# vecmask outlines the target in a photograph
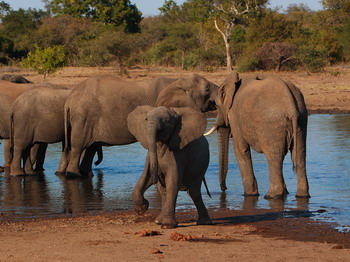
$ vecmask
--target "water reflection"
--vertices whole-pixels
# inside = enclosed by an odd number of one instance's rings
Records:
[[[63,213],[70,214],[78,214],[86,212],[94,206],[98,208],[97,209],[103,206],[103,190],[102,192],[103,184],[103,172],[98,172],[97,176],[97,180],[95,184],[93,182],[92,177],[89,177],[81,179],[68,179],[64,176],[58,176],[62,184]]]
[[[212,198],[208,197],[204,188],[202,193],[205,204],[210,208],[216,208],[244,210],[265,208],[272,209],[277,212],[295,209],[313,212],[317,214],[315,218],[350,226],[350,115],[311,115],[309,119],[307,146],[307,170],[309,179],[311,199],[295,199],[296,178],[292,170],[292,164],[288,155],[285,159],[283,171],[288,189],[290,193],[284,201],[278,200],[267,200],[263,198],[269,187],[269,181],[267,161],[264,155],[252,152],[254,170],[259,185],[260,197],[243,197],[243,187],[233,151],[232,142],[230,146],[229,171],[227,178],[227,193],[222,193],[219,186],[218,175],[217,142],[217,135],[209,136],[209,140],[211,156],[210,164],[206,175],[206,179]],[[68,214],[78,214],[95,210],[133,209],[131,198],[132,190],[143,170],[146,152],[139,144],[135,143],[127,146],[117,146],[104,149],[104,160],[98,168],[94,170],[94,177],[78,180],[69,180],[54,175],[60,156],[60,144],[50,145],[48,149],[47,158],[45,165],[45,174],[41,176],[15,177],[10,177],[8,173],[0,173],[0,218],[46,217],[51,215]],[[161,199],[155,187],[151,187],[144,196],[150,201],[150,208],[160,208]],[[195,208],[187,192],[180,192],[176,206],[180,209]],[[0,158],[2,163],[3,155],[3,145],[0,145]],[[210,129],[214,121],[210,120],[208,127]],[[326,210],[321,213],[315,211]]]
[[[8,169],[5,169],[5,173],[2,180],[1,187],[1,194],[2,204],[1,206],[3,210],[7,210],[15,214],[23,212],[26,216],[33,216],[37,215],[41,213],[45,213],[49,212],[49,208],[47,203],[50,203],[50,198],[48,185],[46,180],[45,175],[31,176],[18,176],[16,177],[10,176]]]

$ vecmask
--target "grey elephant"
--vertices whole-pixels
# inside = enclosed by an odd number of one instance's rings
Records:
[[[245,196],[258,196],[258,186],[254,173],[250,151],[252,147],[256,152],[264,153],[268,161],[270,181],[270,187],[264,198],[283,198],[288,192],[283,176],[282,168],[285,155],[290,150],[293,164],[297,177],[297,188],[296,197],[309,197],[309,186],[306,173],[306,139],[308,114],[302,93],[294,84],[277,77],[269,77],[265,79],[241,78],[234,71],[219,88],[216,104],[218,109],[218,114],[213,129],[208,133],[218,130],[219,149],[220,183],[222,191],[226,190],[226,179],[228,160],[228,147],[230,134],[232,134],[234,145],[234,149],[243,182]]]
[[[11,176],[30,174],[36,174],[37,170],[33,170],[33,164],[30,158],[30,150],[34,144],[40,144],[44,145],[45,149],[40,155],[44,157],[47,143],[54,143],[64,141],[64,104],[71,90],[67,88],[50,84],[44,84],[30,89],[19,96],[12,105],[10,118],[11,124],[11,144],[13,148],[13,157],[11,165]],[[62,149],[61,161],[57,171],[59,171],[62,166],[66,166],[67,157],[66,152]],[[25,164],[24,170],[21,166],[21,158]]]
[[[95,146],[101,146],[124,145],[136,142],[136,138],[129,131],[127,125],[127,115],[140,105],[161,105],[169,107],[182,107],[187,106],[203,112],[215,109],[215,100],[218,87],[201,76],[195,75],[184,77],[178,79],[164,78],[158,78],[152,82],[147,86],[142,86],[122,79],[111,77],[94,77],[84,81],[73,89],[66,102],[65,107],[65,120],[66,146],[70,154],[70,159],[66,170],[68,176],[79,176],[91,172],[91,170],[79,169],[79,162],[82,151],[86,148],[86,154],[91,156],[90,152],[95,150]],[[83,165],[87,167],[92,165]]]
[[[132,193],[132,197],[135,209],[140,214],[144,213],[148,208],[148,202],[144,197],[144,192],[152,185],[156,183],[162,197],[162,206],[160,215],[155,220],[157,224],[161,224],[161,228],[173,228],[177,226],[175,215],[176,200],[179,190],[187,190],[197,209],[198,213],[198,217],[197,224],[211,224],[210,218],[201,196],[201,185],[209,163],[209,147],[207,139],[203,136],[206,126],[207,121],[205,115],[197,111],[190,108],[173,108],[145,106],[139,106],[128,115],[128,127],[131,132],[148,152],[144,170]]]
[[[34,87],[21,94],[13,103],[10,114],[11,140],[13,151],[13,159],[11,165],[11,176],[35,174],[44,170],[43,167],[47,145],[52,143],[63,142],[62,148],[61,159],[56,174],[59,175],[64,174],[69,158],[68,154],[64,149],[64,105],[67,98],[71,91],[71,89],[64,87],[46,83]],[[102,150],[101,147],[97,148],[99,158],[95,163],[97,166],[102,160]],[[21,158],[25,164],[24,169],[21,166]],[[82,158],[88,157],[84,154]],[[33,167],[35,163],[35,170]]]
[[[12,157],[10,150],[10,140],[9,142],[10,134],[10,109],[12,104],[18,96],[33,86],[33,85],[29,84],[25,85],[21,85],[13,83],[6,81],[0,81],[0,135],[0,139],[3,139],[4,147],[4,158],[5,162],[3,166],[5,167],[9,167],[11,163]]]

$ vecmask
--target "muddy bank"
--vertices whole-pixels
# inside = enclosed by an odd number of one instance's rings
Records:
[[[213,225],[207,226],[196,226],[194,220],[196,214],[192,211],[178,213],[179,228],[163,230],[152,222],[157,214],[157,210],[152,210],[145,215],[138,216],[132,212],[121,211],[95,215],[88,215],[71,218],[39,219],[23,222],[0,222],[0,261],[141,261],[152,260],[177,261],[231,261],[235,259],[242,261],[309,261],[313,260],[322,261],[346,261],[350,255],[350,234],[341,233],[337,232],[326,224],[314,222],[308,218],[311,214],[307,211],[293,210],[286,211],[266,210],[249,211],[231,210],[209,210],[213,221]]]

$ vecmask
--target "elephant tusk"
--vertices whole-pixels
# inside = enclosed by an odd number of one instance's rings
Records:
[[[209,131],[204,134],[204,136],[208,136],[214,133],[217,128],[217,127],[215,124]]]

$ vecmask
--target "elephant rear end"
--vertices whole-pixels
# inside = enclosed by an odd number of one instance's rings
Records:
[[[207,140],[203,135],[186,146],[182,150],[186,151],[181,156],[185,158],[181,160],[186,164],[183,176],[183,184],[187,187],[192,187],[196,185],[201,184],[203,180],[209,164],[210,159],[209,144]]]

